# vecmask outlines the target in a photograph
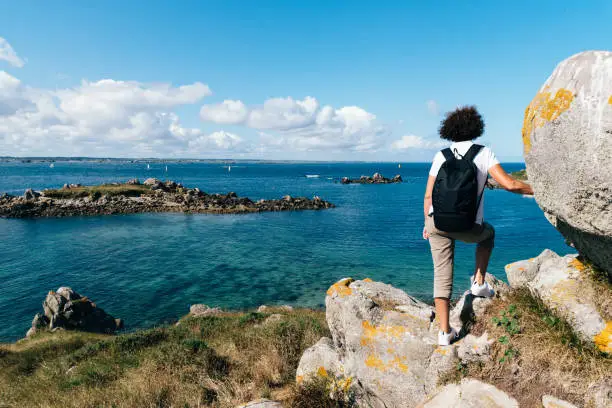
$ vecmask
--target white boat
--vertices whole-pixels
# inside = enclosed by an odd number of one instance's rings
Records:
[[[321,176],[317,174],[306,174],[305,177],[308,178],[318,178]]]
[[[398,168],[401,168],[401,164],[398,164]]]
[[[232,171],[231,170],[231,166],[228,166],[228,172]]]
[[[147,164],[147,170],[150,170],[150,166],[151,165]]]
[[[51,168],[54,168],[54,163],[52,163],[48,166]]]
[[[165,166],[165,172],[168,172],[168,168],[169,167]]]

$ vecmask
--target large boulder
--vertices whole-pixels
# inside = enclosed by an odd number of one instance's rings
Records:
[[[489,344],[485,334],[482,338],[467,337],[450,346],[440,348],[437,344],[437,327],[433,308],[398,289],[384,283],[346,278],[331,286],[326,295],[326,317],[333,339],[323,339],[305,352],[300,361],[297,372],[297,383],[307,381],[313,377],[322,377],[337,381],[341,379],[351,387],[361,407],[415,407],[437,389],[440,376],[454,368],[459,361],[458,354],[463,342],[468,340],[472,353],[463,351],[469,361],[485,359]],[[453,324],[460,328],[468,328],[470,322],[483,308],[483,303],[491,300],[477,299],[466,293],[451,313]]]
[[[42,304],[43,308],[44,314],[38,314],[34,317],[31,328],[26,335],[28,337],[40,330],[45,329],[54,330],[58,329],[77,330],[92,332],[112,334],[123,327],[123,323],[121,319],[116,319],[108,314],[88,298],[80,295],[69,287],[61,287],[56,291],[50,291]]]
[[[569,255],[562,257],[549,250],[545,250],[538,257],[506,265],[506,272],[510,285],[515,288],[526,287],[549,307],[565,318],[581,338],[586,341],[594,342],[601,351],[612,353],[612,311],[609,306],[604,306],[598,301],[599,291],[591,277],[585,273],[586,267],[575,255]]]
[[[590,51],[577,54],[560,63],[544,84],[526,109],[522,134],[523,138],[525,158],[530,183],[534,188],[536,200],[551,222],[576,248],[579,252],[612,275],[612,179],[612,64],[612,52],[600,51]]]
[[[472,379],[463,379],[460,384],[450,384],[441,389],[432,397],[419,407],[422,408],[518,408],[519,406],[517,401],[509,396],[504,392],[491,385]]]

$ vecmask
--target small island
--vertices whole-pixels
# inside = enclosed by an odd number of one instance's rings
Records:
[[[351,179],[347,177],[343,177],[341,180],[341,184],[384,184],[399,183],[403,182],[401,175],[397,175],[390,179],[383,176],[378,172],[373,174],[371,177],[367,176],[362,176],[358,179]]]
[[[253,201],[246,197],[240,197],[234,192],[223,194],[208,194],[197,188],[186,188],[182,184],[171,181],[164,182],[150,177],[142,183],[137,179],[130,180],[125,183],[114,183],[95,186],[83,186],[79,184],[66,184],[60,189],[48,189],[40,192],[30,189],[26,190],[23,196],[0,195],[0,218],[26,218],[124,214],[166,212],[174,212],[216,214],[236,214],[264,212],[332,209],[334,205],[316,196],[312,198],[284,196],[282,199]]]

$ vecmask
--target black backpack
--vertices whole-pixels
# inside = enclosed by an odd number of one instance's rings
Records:
[[[477,213],[484,190],[479,196],[478,173],[478,169],[473,160],[483,147],[474,143],[461,159],[457,159],[449,148],[442,150],[445,160],[437,175],[433,190],[432,201],[434,211],[433,215],[435,227],[441,231],[450,232],[459,232],[471,230],[475,223]]]

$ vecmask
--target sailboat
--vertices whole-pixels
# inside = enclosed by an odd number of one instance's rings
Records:
[[[151,165],[147,164],[147,170],[150,170],[150,166]]]
[[[48,166],[51,168],[54,168],[54,163],[52,163]]]
[[[168,172],[168,166],[165,166],[165,172]]]
[[[398,164],[398,168],[402,169],[401,168],[401,164]]]
[[[231,167],[232,166],[228,165],[228,172],[231,172]]]

